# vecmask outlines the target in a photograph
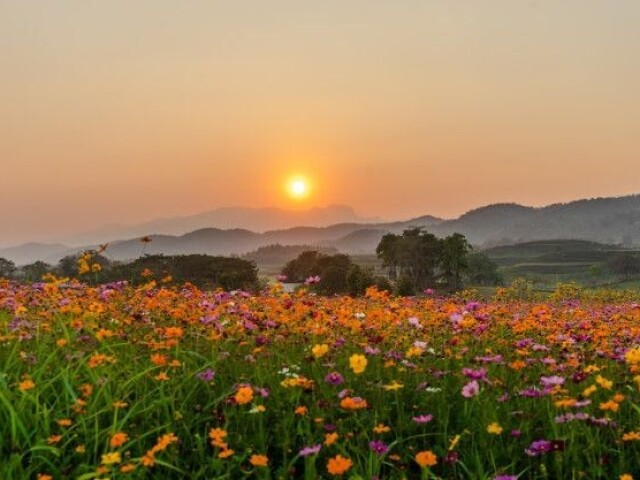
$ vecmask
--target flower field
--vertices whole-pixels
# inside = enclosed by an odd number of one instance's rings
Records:
[[[28,286],[0,282],[0,479],[179,479],[298,478],[393,479],[397,478],[492,479],[640,479],[640,306],[632,303],[558,301],[534,302],[483,302],[438,298],[395,298],[371,289],[365,298],[324,298],[305,293],[285,294],[277,286],[257,297],[244,292],[205,292],[192,287],[163,287],[152,282],[136,289],[120,283],[95,287],[53,280]]]

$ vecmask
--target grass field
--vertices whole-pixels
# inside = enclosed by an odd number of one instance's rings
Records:
[[[610,479],[638,472],[640,453],[640,349],[640,309],[635,304],[466,302],[452,299],[394,298],[373,290],[363,299],[283,294],[277,286],[261,295],[164,288],[151,283],[136,290],[120,283],[97,287],[55,282],[30,286],[0,283],[0,440],[0,479],[12,479],[327,478],[561,479],[566,478]]]

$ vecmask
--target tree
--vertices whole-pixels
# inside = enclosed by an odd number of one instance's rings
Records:
[[[258,271],[254,263],[240,258],[193,254],[189,255],[168,256],[160,255],[147,255],[127,264],[117,265],[113,267],[109,273],[109,280],[129,280],[133,285],[142,284],[151,280],[168,282],[170,277],[172,282],[180,284],[187,282],[191,283],[201,288],[222,288],[226,290],[255,290],[259,287]]]
[[[472,248],[463,235],[458,233],[455,233],[442,239],[441,267],[443,272],[442,275],[450,291],[457,291],[461,287],[462,272],[468,269],[467,254]]]
[[[376,249],[377,257],[383,260],[383,266],[389,270],[389,279],[402,279],[403,291],[417,292],[427,288],[434,288],[443,278],[449,290],[456,290],[461,288],[463,272],[467,269],[466,256],[471,247],[463,235],[456,233],[442,240],[420,228],[412,228],[403,231],[402,235],[388,234],[384,235]],[[411,288],[406,287],[411,282]]]
[[[466,255],[467,270],[465,276],[465,277],[471,285],[479,285],[484,286],[501,284],[503,280],[502,277],[498,271],[498,265],[485,254],[480,252],[471,252]]]
[[[378,258],[382,259],[383,263],[383,268],[388,268],[388,275],[391,280],[396,280],[397,275],[398,258],[397,249],[400,239],[397,235],[390,233],[384,235],[380,241],[376,249],[376,254]]]
[[[607,268],[612,274],[621,276],[626,279],[640,274],[640,258],[636,255],[630,252],[621,252],[612,256],[606,263]]]
[[[367,288],[376,284],[376,280],[373,274],[372,268],[364,267],[354,264],[349,269],[346,276],[347,293],[352,296],[361,296],[365,294]]]
[[[52,271],[53,267],[50,265],[42,261],[38,261],[21,267],[21,272],[22,276],[26,281],[31,282],[36,282],[41,280],[44,275]]]
[[[317,274],[317,266],[319,254],[317,251],[304,251],[296,259],[287,262],[281,273],[286,276],[288,282],[295,283],[302,283],[308,278]]]
[[[0,258],[0,278],[13,279],[16,271],[16,266],[14,262],[4,258]]]

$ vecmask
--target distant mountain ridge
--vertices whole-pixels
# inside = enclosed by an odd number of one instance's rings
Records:
[[[181,235],[155,234],[151,231],[142,232],[133,239],[110,242],[107,252],[112,259],[126,260],[138,257],[144,249],[138,237],[151,233],[152,242],[145,247],[145,253],[179,254],[198,253],[217,255],[245,254],[262,246],[273,244],[333,247],[345,253],[356,254],[373,253],[382,235],[389,232],[397,232],[415,226],[425,227],[437,236],[445,236],[455,232],[463,233],[475,247],[481,248],[539,240],[572,239],[630,246],[640,246],[640,194],[622,197],[588,199],[542,207],[530,207],[507,203],[490,205],[474,209],[453,220],[444,220],[428,215],[406,221],[388,222],[345,222],[323,227],[308,226],[270,230],[258,233],[252,229],[201,228]],[[88,242],[84,247],[67,248],[62,245],[42,245],[32,248],[27,245],[1,250],[0,255],[21,264],[41,259],[53,263],[64,255],[95,247],[97,243]]]
[[[342,223],[357,223],[380,222],[379,218],[368,218],[359,216],[351,207],[343,205],[330,205],[325,207],[317,207],[301,210],[288,210],[277,208],[224,207],[196,214],[161,218],[139,224],[129,225],[107,225],[93,230],[63,238],[61,242],[70,245],[83,245],[95,243],[99,243],[152,234],[181,235],[200,229],[212,227],[222,229],[245,229],[259,233],[271,230],[292,228],[298,226],[321,227]]]

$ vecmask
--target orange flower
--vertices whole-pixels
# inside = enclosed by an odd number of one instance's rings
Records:
[[[373,428],[374,433],[379,433],[377,434],[389,432],[391,429],[390,427],[381,423],[377,425],[377,426]]]
[[[36,385],[30,378],[26,378],[26,379],[21,382],[20,382],[18,386],[21,391],[25,391],[33,389]]]
[[[352,461],[348,458],[343,457],[339,454],[334,457],[329,459],[327,463],[327,469],[328,473],[335,476],[339,476],[343,474],[347,471],[352,467]]]
[[[305,406],[298,406],[295,410],[295,414],[300,416],[304,416],[307,415],[308,411],[307,407]]]
[[[344,409],[349,410],[357,410],[364,409],[368,407],[367,401],[359,397],[346,397],[341,400],[340,406]]]
[[[210,429],[209,436],[211,440],[211,445],[215,447],[222,448],[220,449],[227,450],[228,444],[224,442],[224,438],[227,436],[227,432],[220,428]]]
[[[429,467],[433,466],[437,464],[437,457],[434,453],[429,450],[425,451],[422,451],[416,454],[415,459],[416,463],[422,467]]]
[[[338,433],[332,432],[334,433],[329,433],[325,434],[325,439],[324,444],[325,446],[329,446],[336,442],[339,437]]]
[[[244,386],[237,389],[236,393],[235,398],[236,403],[241,404],[245,404],[250,403],[253,399],[253,391],[251,387]]]
[[[47,444],[51,445],[56,444],[60,442],[62,438],[62,435],[51,435],[47,440]]]
[[[123,432],[119,432],[114,434],[111,438],[110,443],[111,447],[116,448],[122,445],[127,442],[129,438],[127,434]]]
[[[619,404],[614,401],[609,401],[601,403],[600,402],[599,408],[602,410],[608,410],[613,412],[617,412],[619,408]]]
[[[129,463],[124,465],[120,468],[120,471],[123,473],[128,473],[132,472],[136,468],[134,464]]]
[[[218,458],[225,459],[223,458],[227,458],[231,456],[235,453],[234,450],[230,449],[224,449],[218,453]]]
[[[265,455],[261,455],[255,454],[250,457],[250,461],[251,465],[258,467],[266,467],[268,464],[268,457]]]
[[[159,381],[168,381],[169,379],[169,377],[167,373],[165,372],[159,372],[154,378]]]
[[[167,355],[159,354],[154,354],[152,355],[151,356],[151,360],[154,365],[158,366],[162,366],[166,365],[168,360],[166,356]]]

